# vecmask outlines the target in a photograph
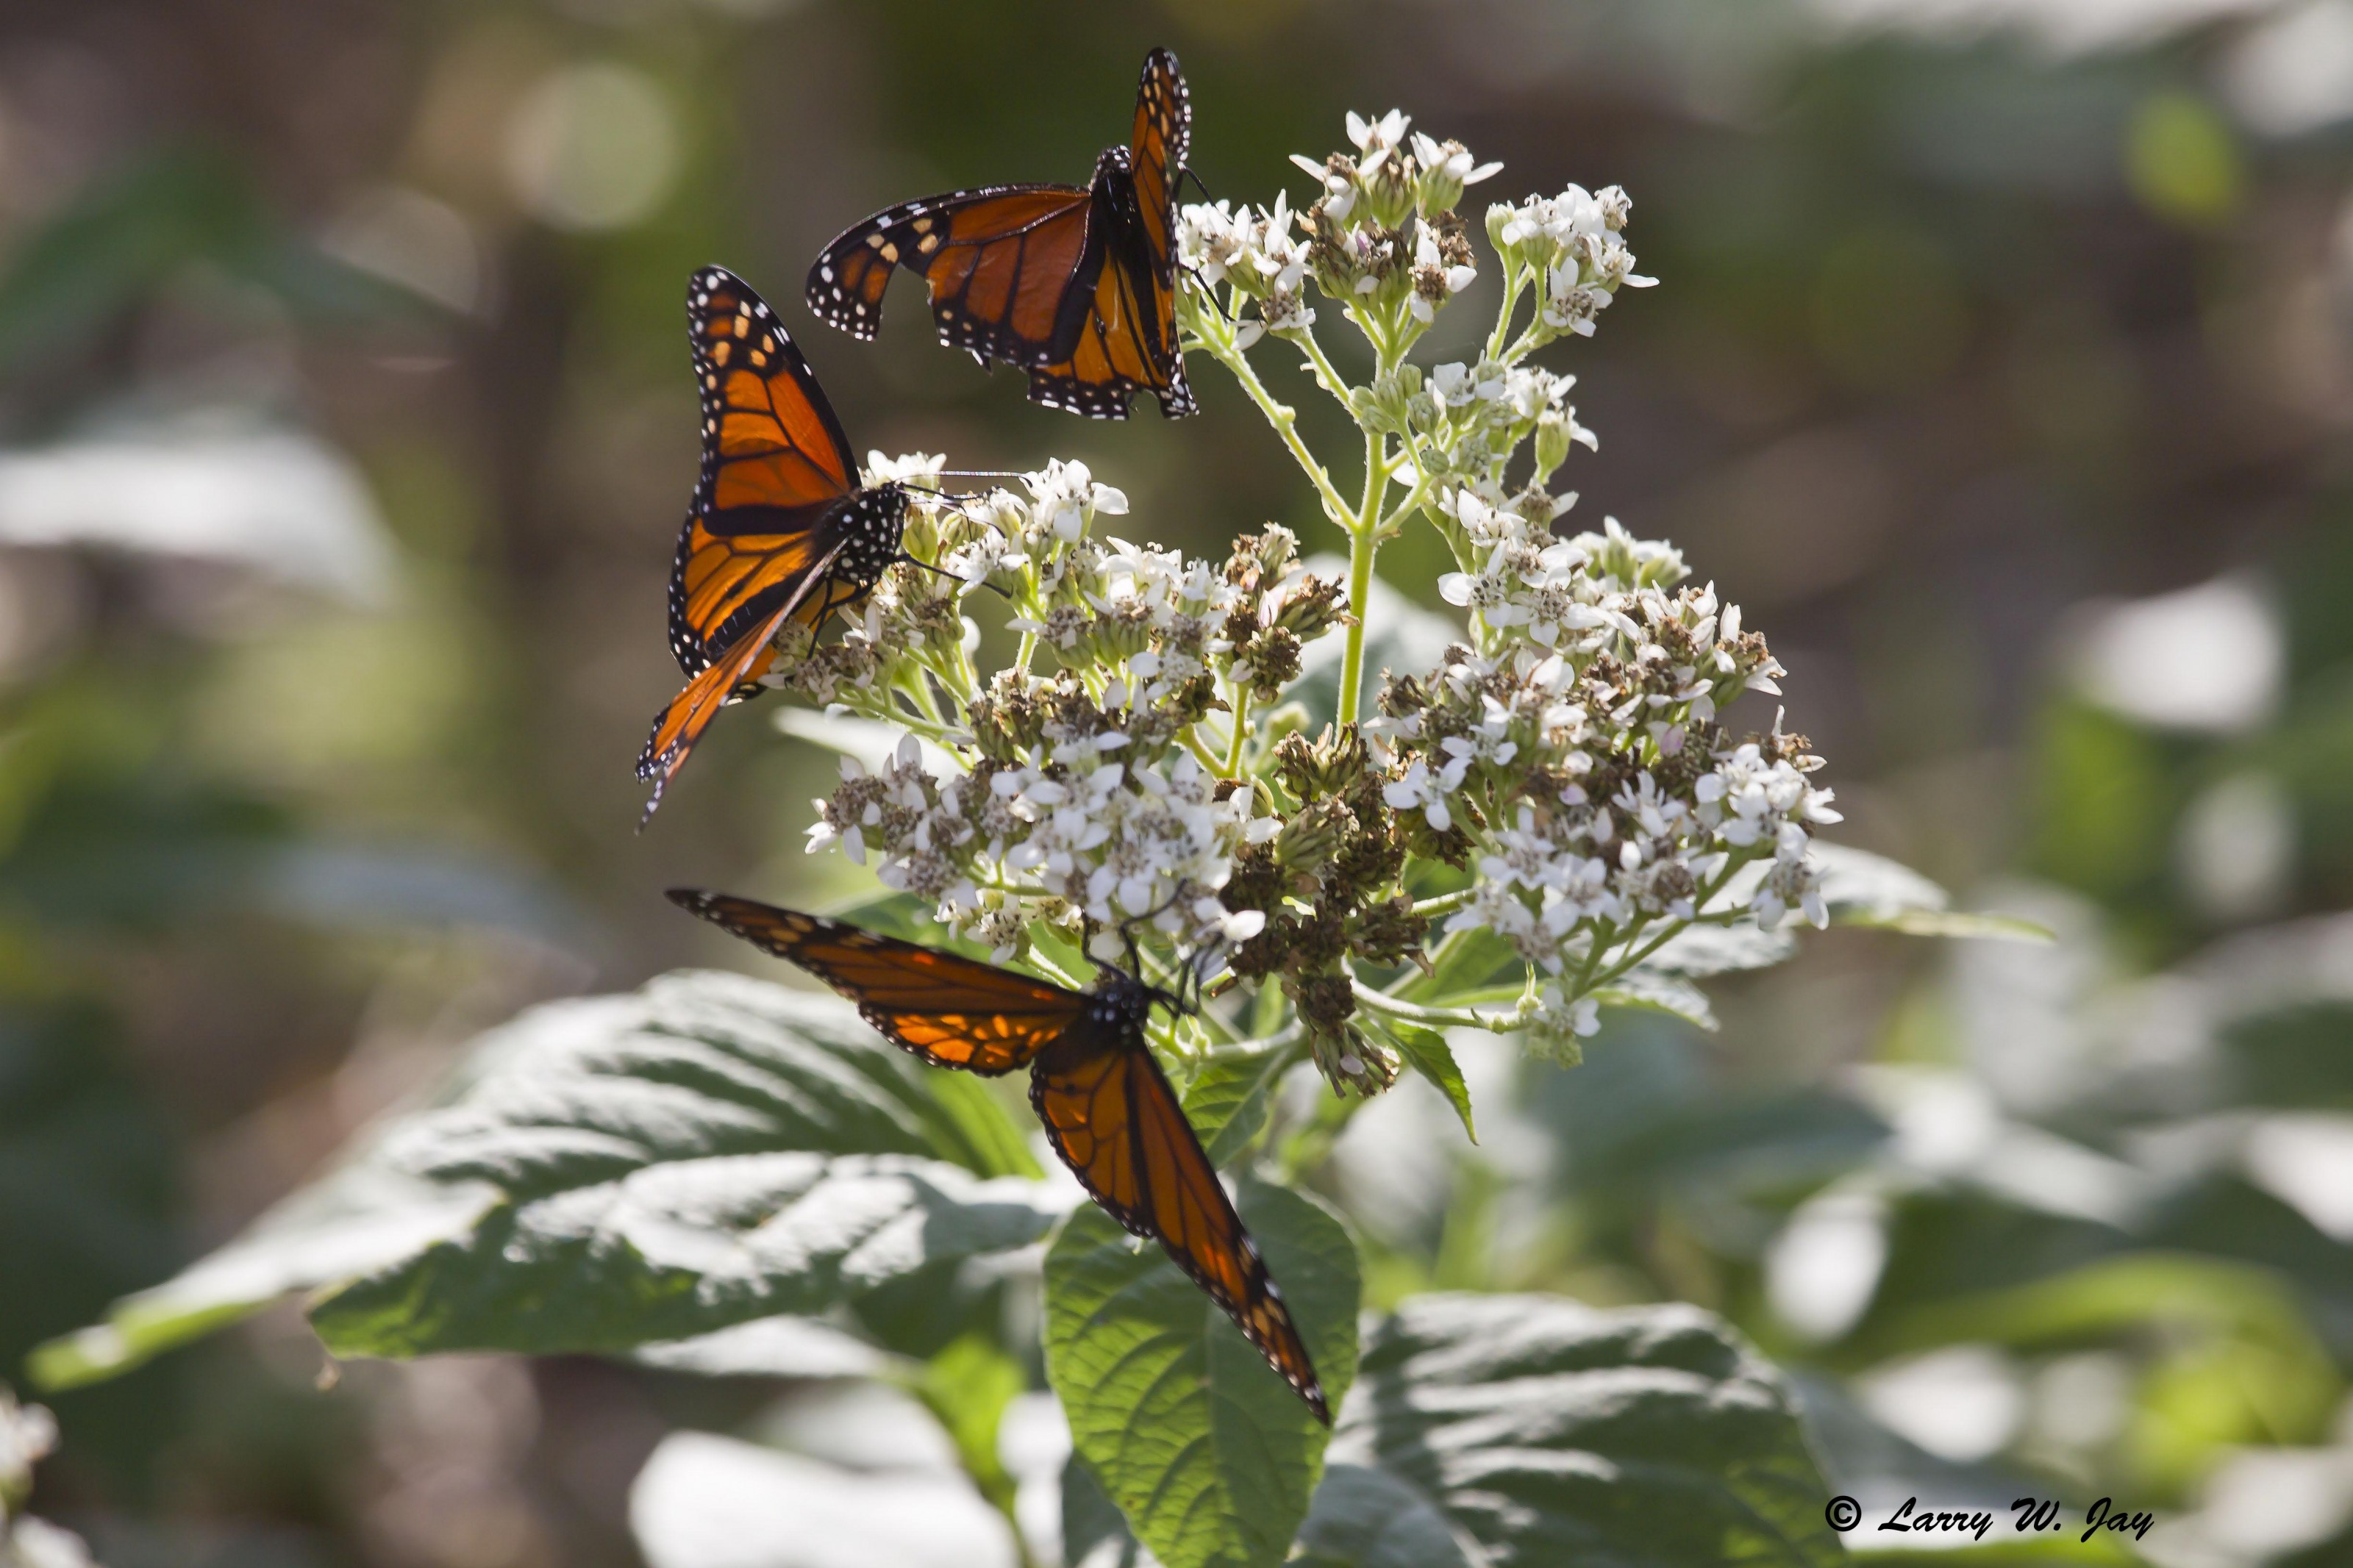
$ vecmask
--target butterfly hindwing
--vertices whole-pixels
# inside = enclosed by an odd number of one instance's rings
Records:
[[[1100,1205],[1129,1232],[1156,1239],[1178,1267],[1202,1289],[1328,1426],[1330,1414],[1307,1351],[1262,1258],[1136,1024],[1117,1037],[1091,1021],[1040,1057],[1032,1072],[1031,1100],[1058,1153]]]
[[[1194,412],[1174,327],[1176,184],[1189,141],[1188,96],[1173,54],[1155,48],[1143,70],[1131,146],[1105,151],[1088,186],[1025,184],[951,193],[886,209],[843,232],[820,255],[807,279],[807,301],[822,319],[865,340],[875,336],[890,273],[902,266],[924,277],[942,342],[1028,370],[1031,400],[1096,417],[1123,418],[1134,394],[1150,391],[1170,416]]]
[[[891,208],[844,232],[822,253],[807,279],[807,300],[821,318],[868,341],[875,335],[884,288],[894,265],[924,277],[942,344],[1025,367],[1046,363],[1061,353],[1076,331],[1062,325],[1069,280],[1089,268],[1091,192],[1069,185],[1012,185],[951,194]]]
[[[895,1043],[935,1065],[995,1076],[1028,1064],[1080,1016],[1088,998],[1015,973],[834,921],[741,899],[682,889],[671,892],[672,900],[759,946],[808,969],[855,1002],[870,1023]]]

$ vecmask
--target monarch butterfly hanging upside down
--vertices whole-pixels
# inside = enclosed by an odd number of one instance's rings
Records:
[[[807,279],[806,300],[819,317],[865,341],[874,338],[890,275],[897,265],[923,275],[942,343],[1027,369],[1030,401],[1094,417],[1124,419],[1134,394],[1150,391],[1170,418],[1198,411],[1184,373],[1175,321],[1176,185],[1188,151],[1190,121],[1187,89],[1173,53],[1155,48],[1142,72],[1130,146],[1104,149],[1089,184],[1000,184],[928,197],[882,211],[845,231],[818,257]]]
[[[855,1002],[865,1019],[892,1041],[931,1064],[995,1077],[1028,1065],[1031,1074],[1031,1101],[1056,1152],[1102,1207],[1133,1234],[1152,1237],[1235,1323],[1327,1426],[1331,1414],[1309,1356],[1283,1300],[1143,1035],[1151,1005],[1177,1000],[1107,964],[1093,994],[1076,993],[1017,973],[822,918],[738,898],[691,889],[668,894],[680,906],[816,974]]]
[[[644,816],[649,819],[664,791],[723,704],[757,692],[757,680],[777,658],[777,638],[799,627],[812,643],[832,612],[856,605],[899,559],[908,495],[896,481],[860,489],[849,445],[821,388],[784,327],[756,293],[724,268],[711,267],[693,274],[688,294],[691,348],[702,408],[702,461],[691,510],[681,533],[669,591],[669,640],[689,683],[660,711],[637,764],[638,776],[656,782]]]

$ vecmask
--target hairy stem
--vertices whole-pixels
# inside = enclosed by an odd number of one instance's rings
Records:
[[[1229,338],[1225,343],[1210,343],[1211,353],[1233,374],[1250,400],[1261,409],[1316,489],[1328,519],[1339,527],[1349,527],[1350,512],[1327,473],[1296,431],[1296,411],[1273,397],[1242,352],[1231,346]]]

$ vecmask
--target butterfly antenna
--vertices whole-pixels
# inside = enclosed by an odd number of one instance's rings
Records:
[[[1216,198],[1202,178],[1188,163],[1182,168],[1179,178],[1180,183],[1188,178],[1199,191],[1205,201],[1214,203]]]
[[[915,566],[948,581],[959,588],[969,586],[965,580],[956,574],[902,551],[896,559],[899,562]],[[1011,595],[1007,591],[983,580],[978,585],[987,588],[1009,601]]]
[[[1230,324],[1238,322],[1238,319],[1219,298],[1215,286],[1208,279],[1198,266],[1188,264],[1184,269],[1194,280],[1202,293],[1218,311],[1223,320]]]
[[[1181,894],[1174,892],[1161,905],[1122,921],[1119,930],[1128,955],[1129,973],[1178,1012],[1198,1012],[1198,1007],[1186,1002],[1183,997],[1183,963],[1180,960],[1177,994],[1173,994],[1151,984],[1146,977],[1140,948],[1135,938],[1135,928],[1150,921],[1176,904]]]

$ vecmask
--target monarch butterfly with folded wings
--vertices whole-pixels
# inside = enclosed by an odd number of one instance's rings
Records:
[[[1131,145],[1103,150],[1089,184],[1002,184],[927,197],[885,210],[844,231],[819,256],[807,279],[806,301],[821,319],[865,341],[874,338],[891,271],[902,266],[924,277],[942,343],[1027,369],[1030,401],[1098,418],[1124,419],[1135,393],[1152,392],[1169,418],[1198,411],[1185,375],[1175,321],[1176,184],[1187,154],[1190,125],[1187,92],[1173,53],[1155,48],[1146,58],[1139,85]]]
[[[646,818],[723,705],[757,691],[756,681],[777,658],[776,639],[796,624],[813,640],[829,615],[861,600],[901,554],[907,491],[896,481],[861,489],[848,440],[813,374],[782,325],[757,294],[726,269],[711,266],[693,274],[688,294],[691,349],[702,407],[702,456],[691,511],[681,531],[669,592],[670,646],[690,680],[659,713],[637,764],[638,776],[656,781]]]
[[[673,889],[671,900],[763,949],[807,969],[854,1001],[868,1022],[899,1046],[931,1064],[995,1077],[1028,1065],[1034,1107],[1057,1152],[1099,1205],[1131,1233],[1153,1238],[1235,1323],[1325,1425],[1331,1415],[1312,1363],[1282,1299],[1143,1035],[1150,1006],[1175,999],[1108,964],[1096,992],[1082,994],[1007,970],[823,918],[721,894]]]

